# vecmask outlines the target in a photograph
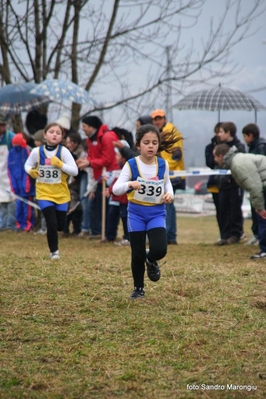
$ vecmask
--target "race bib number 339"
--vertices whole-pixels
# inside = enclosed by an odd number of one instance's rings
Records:
[[[164,192],[164,180],[146,180],[139,177],[138,176],[137,180],[141,185],[141,189],[137,191],[138,190],[135,190],[134,197],[135,200],[142,202],[147,202],[151,203],[158,204],[162,203],[162,199]]]
[[[38,170],[40,175],[39,176],[37,179],[37,182],[41,183],[52,184],[56,184],[61,183],[61,174],[62,176],[61,170],[51,165],[40,165],[39,170]]]

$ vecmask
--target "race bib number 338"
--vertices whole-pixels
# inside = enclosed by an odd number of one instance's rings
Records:
[[[61,170],[51,165],[40,165],[39,170],[39,177],[37,178],[37,182],[41,183],[52,184],[56,184],[61,183],[61,174],[62,176]]]
[[[138,176],[137,180],[141,185],[141,189],[137,191],[138,190],[135,190],[134,197],[135,200],[142,202],[147,202],[151,203],[158,204],[162,203],[162,199],[164,192],[164,180],[146,180],[139,177]]]

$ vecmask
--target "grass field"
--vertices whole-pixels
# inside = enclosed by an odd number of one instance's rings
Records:
[[[218,237],[218,231],[214,217],[178,217],[178,246],[170,246],[162,268],[162,279],[155,284],[146,279],[146,298],[133,301],[128,299],[133,287],[130,266],[130,248],[81,239],[60,239],[61,261],[47,260],[48,250],[45,237],[31,234],[0,233],[1,241],[1,318],[0,329],[1,345],[0,398],[72,399],[95,398],[100,399],[129,398],[161,399],[168,398],[266,398],[266,288],[266,260],[251,261],[248,257],[259,249],[241,244],[225,247],[213,246]],[[245,233],[250,236],[250,221],[245,221]]]

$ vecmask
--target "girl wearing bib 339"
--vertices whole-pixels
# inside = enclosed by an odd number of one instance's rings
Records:
[[[36,179],[36,197],[47,224],[47,238],[51,259],[60,259],[58,247],[58,231],[62,231],[65,225],[68,206],[70,199],[70,195],[67,182],[68,176],[76,176],[78,173],[78,169],[74,159],[69,150],[60,144],[63,137],[63,131],[60,125],[56,123],[50,123],[44,130],[44,137],[46,144],[40,147],[34,148],[30,154],[25,164],[25,170],[32,178]]]
[[[131,248],[131,266],[134,283],[134,289],[130,297],[132,299],[144,297],[144,282],[145,264],[146,262],[148,278],[153,281],[158,281],[160,278],[160,268],[157,261],[165,256],[167,251],[166,216],[165,204],[172,202],[174,198],[172,186],[169,176],[169,168],[168,163],[163,159],[156,156],[162,150],[168,151],[178,139],[174,139],[172,133],[166,133],[163,137],[155,126],[149,124],[141,126],[136,133],[136,147],[140,152],[140,156],[130,159],[124,166],[118,179],[113,187],[113,192],[116,196],[128,192],[128,229]],[[148,235],[149,241],[149,251],[146,251],[146,234]]]

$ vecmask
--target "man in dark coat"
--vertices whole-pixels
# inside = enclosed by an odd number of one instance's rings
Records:
[[[236,182],[232,175],[226,175],[224,176],[220,176],[219,189],[219,223],[221,239],[217,243],[217,245],[225,245],[238,243],[243,233],[243,225],[242,204],[244,191]],[[236,135],[237,128],[233,122],[225,122],[220,127],[219,134],[220,142],[225,143],[230,147],[235,146],[239,152],[245,153],[246,152],[244,144],[240,142]]]

